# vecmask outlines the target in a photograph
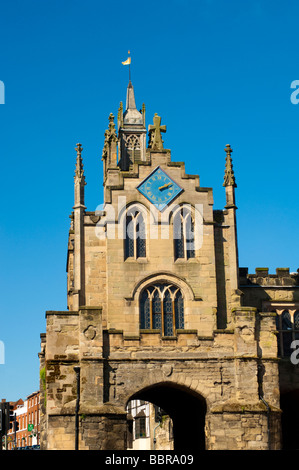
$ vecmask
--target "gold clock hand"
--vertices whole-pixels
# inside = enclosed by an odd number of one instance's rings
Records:
[[[160,187],[159,186],[159,190],[161,190],[170,186],[171,185],[173,184],[171,183],[169,183],[164,185]]]

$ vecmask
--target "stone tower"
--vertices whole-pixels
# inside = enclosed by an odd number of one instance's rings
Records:
[[[280,391],[276,328],[276,311],[270,300],[275,298],[275,290],[267,294],[268,304],[264,306],[262,290],[242,271],[244,290],[240,282],[236,225],[235,184],[230,145],[225,146],[226,155],[224,183],[227,204],[223,210],[214,210],[212,189],[200,186],[199,176],[186,174],[184,162],[172,162],[170,150],[164,148],[162,135],[167,130],[156,113],[148,130],[148,142],[146,146],[145,105],[140,113],[136,107],[133,87],[130,80],[127,90],[126,110],[119,106],[117,130],[112,113],[105,136],[102,156],[104,176],[104,204],[94,212],[87,211],[84,202],[85,181],[81,145],[76,146],[75,197],[68,242],[67,269],[68,311],[46,311],[47,327],[41,343],[41,390],[44,394],[42,437],[42,447],[49,449],[87,449],[126,450],[129,419],[126,408],[131,399],[147,400],[163,408],[173,421],[175,450],[222,449],[280,449]],[[297,276],[289,286],[289,297],[296,301],[298,280]]]

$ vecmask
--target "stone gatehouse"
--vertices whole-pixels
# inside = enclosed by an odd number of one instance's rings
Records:
[[[67,263],[67,289],[68,311],[46,311],[46,333],[41,335],[41,390],[43,399],[41,445],[45,449],[74,449],[76,445],[82,450],[123,450],[127,448],[128,420],[127,405],[131,399],[147,400],[164,409],[173,421],[174,450],[261,449],[293,448],[299,435],[295,425],[299,385],[297,363],[291,360],[291,343],[299,337],[299,287],[298,274],[281,268],[272,276],[266,268],[258,268],[254,275],[239,267],[236,225],[235,182],[230,145],[225,146],[224,183],[227,204],[223,210],[214,210],[212,189],[200,186],[199,176],[186,174],[183,162],[172,162],[170,150],[164,149],[162,135],[166,130],[157,114],[146,130],[144,104],[139,112],[136,107],[132,82],[127,87],[126,109],[120,104],[117,121],[111,113],[103,148],[104,203],[93,212],[87,211],[84,201],[85,181],[81,143],[76,146],[77,155],[74,182],[74,204],[69,233]]]

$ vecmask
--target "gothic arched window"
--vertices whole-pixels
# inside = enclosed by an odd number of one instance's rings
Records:
[[[126,213],[125,222],[125,259],[129,258],[138,259],[136,258],[146,257],[146,227],[144,217],[140,211],[136,209],[132,209]]]
[[[291,317],[289,311],[285,310],[282,314],[281,316],[282,330],[292,330],[292,324]]]
[[[140,160],[141,150],[140,144],[140,140],[137,135],[131,135],[127,136],[126,142],[126,146],[128,157],[129,155],[130,164],[137,160]]]
[[[187,260],[195,257],[194,240],[194,221],[191,212],[190,208],[183,207],[176,214],[174,217],[173,227],[174,241],[174,249],[175,259],[183,259]]]
[[[177,329],[184,329],[184,303],[182,294],[179,288],[171,284],[163,283],[159,283],[148,286],[144,289],[141,295],[140,302],[140,329],[155,329],[160,330],[163,336],[173,336]]]
[[[290,313],[286,310],[282,313],[281,317],[282,335],[283,342],[282,340],[283,346],[283,355],[286,356],[290,356],[292,351],[290,347],[290,345],[292,341],[292,323]]]
[[[277,335],[278,343],[278,353],[280,357],[288,357],[292,354],[293,350],[291,346],[293,340],[299,339],[299,310],[293,311],[284,310],[284,311],[276,316],[276,327],[278,331],[278,337]]]

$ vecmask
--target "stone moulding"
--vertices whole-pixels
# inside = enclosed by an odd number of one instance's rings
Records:
[[[126,416],[126,411],[122,408],[109,403],[103,404],[105,405],[96,406],[86,403],[81,403],[79,411],[80,415],[91,415],[104,416],[117,415]],[[66,416],[66,415],[73,416],[75,415],[76,407],[76,400],[67,403],[60,408],[56,408],[48,412],[48,415],[52,417],[63,415]]]
[[[79,315],[79,311],[46,311],[45,315],[48,316],[52,315],[61,316],[77,316]]]
[[[261,402],[251,404],[245,403],[228,403],[215,406],[209,409],[211,414],[235,413],[254,413],[258,414],[263,413],[268,413],[268,410],[265,404],[261,400]],[[281,413],[281,409],[269,404],[270,410],[272,412]]]
[[[156,272],[156,271],[149,274],[138,281],[135,285],[132,291],[131,296],[126,298],[127,301],[134,301],[136,295],[149,283],[163,281],[171,282],[177,285],[187,294],[190,300],[202,300],[202,298],[196,296],[194,292],[186,278],[180,276],[170,271],[162,271]]]

